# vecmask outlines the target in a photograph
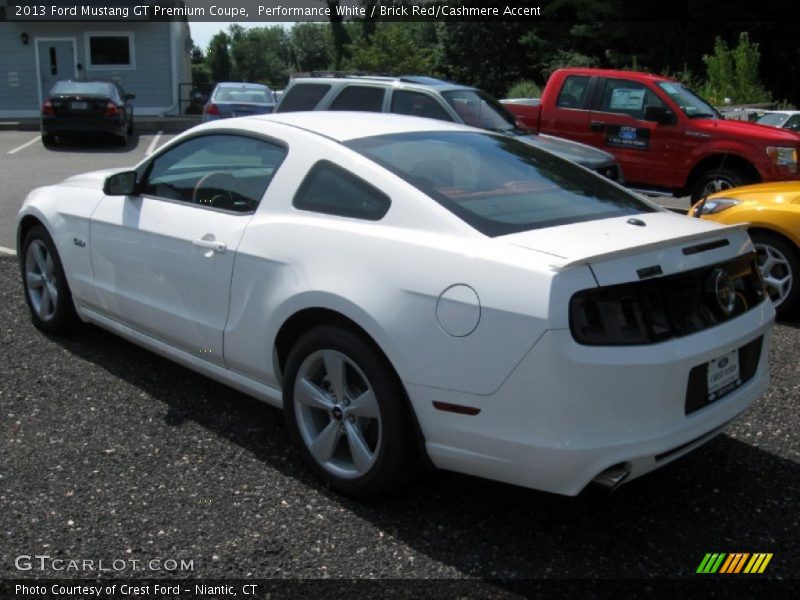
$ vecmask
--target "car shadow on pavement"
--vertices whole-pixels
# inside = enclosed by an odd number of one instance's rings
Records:
[[[104,154],[113,153],[122,154],[127,153],[138,148],[140,141],[139,133],[134,133],[129,135],[127,145],[121,146],[117,140],[111,136],[99,134],[90,134],[78,136],[58,136],[55,144],[46,146],[46,149],[55,152],[61,152],[87,154],[93,154],[100,153]]]
[[[662,469],[610,492],[593,488],[572,499],[442,471],[432,471],[420,476],[416,485],[405,492],[381,501],[361,502],[339,496],[313,480],[289,446],[281,412],[92,326],[77,337],[50,339],[75,356],[95,364],[164,406],[164,423],[175,429],[191,422],[231,442],[305,488],[373,524],[383,534],[468,577],[494,581],[519,578],[652,577],[692,577],[706,552],[775,552],[770,571],[773,576],[795,577],[800,558],[800,529],[797,508],[800,504],[800,463],[774,454],[768,442],[762,442],[763,447],[724,435]],[[749,415],[736,435],[748,435]]]

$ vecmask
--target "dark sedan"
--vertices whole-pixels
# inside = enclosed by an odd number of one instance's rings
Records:
[[[275,106],[275,100],[272,91],[265,85],[249,83],[226,82],[217,84],[203,111],[203,122],[225,118],[272,113]]]
[[[130,101],[136,97],[132,94],[127,94],[115,82],[88,80],[86,81],[60,81],[55,84],[43,104],[41,112],[41,126],[42,140],[45,146],[54,144],[56,136],[95,133],[105,133],[113,135],[120,145],[127,145],[128,137],[133,131],[133,107]]]

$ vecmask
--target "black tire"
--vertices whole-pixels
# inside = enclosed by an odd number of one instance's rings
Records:
[[[128,142],[128,132],[127,127],[122,133],[117,136],[116,141],[118,146],[123,147],[127,146]]]
[[[722,190],[737,187],[755,182],[743,172],[733,167],[724,167],[722,168],[712,168],[705,172],[696,179],[692,185],[690,191],[691,198],[693,203],[702,198],[707,194],[715,193]]]
[[[27,232],[22,245],[22,253],[20,257],[21,276],[26,299],[34,325],[39,329],[47,333],[58,334],[73,330],[81,322],[75,310],[73,301],[61,261],[52,238],[43,226],[35,225]],[[57,293],[57,297],[54,303],[54,309],[40,313],[37,307],[41,305],[43,293],[39,292],[32,286],[28,271],[32,268],[30,260],[38,266],[33,256],[29,252],[34,244],[44,250],[43,257],[52,261],[52,268],[49,272],[47,278]]]
[[[311,471],[336,491],[345,495],[364,498],[382,496],[407,484],[418,462],[412,417],[401,384],[393,370],[376,347],[356,333],[337,326],[320,326],[301,336],[292,349],[287,360],[284,378],[283,398],[286,423],[292,441]],[[300,366],[304,367],[323,351],[332,351],[352,362],[364,375],[366,385],[374,394],[381,418],[377,421],[380,433],[373,452],[374,462],[364,474],[345,477],[335,474],[313,456],[304,438],[297,413],[306,410],[294,397]],[[340,431],[336,447],[344,457],[345,464],[348,454],[353,458],[349,435],[344,432],[347,416],[342,418],[340,413]],[[337,426],[333,412],[318,409],[315,414],[323,416],[323,426]],[[359,380],[359,375],[351,371],[347,381]],[[332,400],[335,396],[331,388],[327,394]]]
[[[759,265],[762,269],[762,274],[770,297],[773,301],[778,317],[784,317],[797,309],[800,298],[800,255],[798,248],[777,235],[766,231],[757,231],[749,233],[759,255]],[[772,257],[774,264],[769,274],[764,271],[764,264],[768,256]],[[785,287],[777,284],[781,281],[785,282]],[[771,286],[770,280],[777,282]]]
[[[49,134],[42,134],[42,142],[45,147],[50,147],[54,146],[56,141],[54,136],[55,135],[47,133]]]
[[[127,133],[131,136],[134,132],[134,125],[133,114],[131,114],[130,120],[127,129]]]

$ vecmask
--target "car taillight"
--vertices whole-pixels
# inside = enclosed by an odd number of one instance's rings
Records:
[[[212,104],[207,105],[206,110],[206,115],[220,116],[220,112],[218,107],[217,105],[212,103]]]
[[[766,297],[754,254],[749,254],[722,263],[667,276],[585,290],[577,293],[571,298],[569,308],[570,327],[574,340],[583,345],[633,345],[654,343],[698,332],[736,317],[758,304]]]
[[[50,100],[46,100],[43,105],[41,111],[42,115],[51,116],[55,115],[53,106],[51,101]]]
[[[105,112],[105,116],[116,116],[119,114],[119,110],[117,106],[112,102],[108,101],[106,105]]]

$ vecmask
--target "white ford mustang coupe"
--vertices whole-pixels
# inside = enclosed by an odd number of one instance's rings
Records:
[[[717,435],[768,388],[767,349],[775,311],[765,297],[751,242],[742,226],[727,227],[670,213],[577,165],[507,137],[444,122],[391,115],[315,112],[242,118],[209,123],[186,132],[132,170],[88,173],[31,192],[18,216],[18,247],[25,294],[36,327],[57,334],[84,320],[280,408],[300,454],[316,474],[341,493],[362,496],[385,494],[415,475],[415,466],[428,459],[438,467],[572,496],[593,481],[612,487],[666,464]]]

